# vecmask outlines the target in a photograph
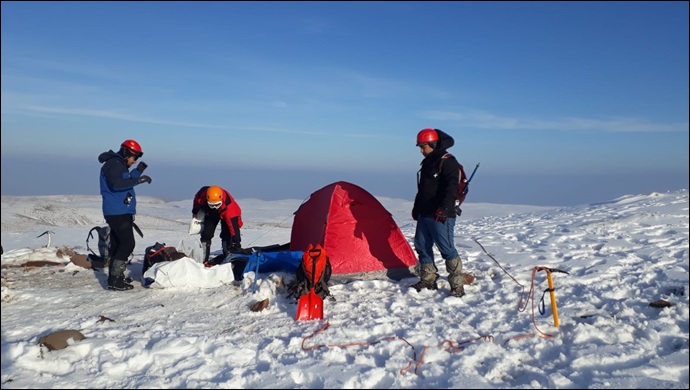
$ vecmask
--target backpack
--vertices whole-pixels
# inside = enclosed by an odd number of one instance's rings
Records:
[[[293,297],[298,299],[303,295],[308,294],[312,286],[312,270],[315,269],[314,283],[314,292],[322,298],[329,296],[330,292],[328,288],[328,283],[332,273],[332,269],[329,257],[326,255],[326,251],[318,243],[315,248],[310,244],[308,248],[304,253],[296,272],[296,279],[288,285],[288,297]],[[321,255],[315,259],[309,255],[309,249],[316,248],[321,249]]]
[[[165,246],[165,243],[160,243],[156,242],[155,244],[146,248],[145,251],[142,275],[142,277],[150,267],[157,263],[168,261],[174,261],[186,256],[186,254],[177,251],[175,247],[171,246]]]
[[[460,216],[462,212],[460,206],[464,201],[468,191],[468,179],[465,173],[463,165],[458,162],[459,172],[459,180],[458,187],[455,204],[455,209],[457,216]],[[449,153],[445,153],[441,158],[439,165],[439,173],[443,162],[446,158],[453,156]]]
[[[93,262],[102,262],[106,265],[108,265],[110,258],[110,228],[108,224],[104,226],[94,226],[89,232],[86,240],[87,250],[92,253],[87,256],[87,260]],[[92,250],[89,245],[90,240],[94,238],[93,232],[96,231],[98,238],[98,242],[97,246],[98,250],[98,255]],[[143,238],[143,234],[139,227],[135,223],[131,223],[136,232]]]
[[[86,241],[87,249],[92,253],[86,257],[91,261],[95,261],[108,262],[110,255],[110,229],[108,225],[104,226],[97,226],[92,228],[89,232]],[[89,241],[94,238],[92,233],[96,231],[98,239],[98,255],[89,246]]]

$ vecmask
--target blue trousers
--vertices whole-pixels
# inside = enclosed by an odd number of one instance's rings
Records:
[[[459,255],[454,244],[454,227],[456,222],[456,218],[448,218],[444,223],[436,221],[434,217],[424,217],[420,216],[417,221],[416,229],[414,239],[415,251],[418,253],[419,264],[434,264],[433,244],[437,245],[443,259],[447,260],[457,258]]]

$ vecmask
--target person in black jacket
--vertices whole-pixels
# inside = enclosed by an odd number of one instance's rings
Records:
[[[446,150],[454,145],[454,138],[440,130],[428,128],[420,131],[417,136],[417,145],[424,157],[418,175],[417,191],[412,211],[412,217],[417,223],[414,240],[415,250],[418,255],[418,269],[420,281],[410,286],[418,291],[425,289],[437,289],[438,270],[434,261],[433,245],[435,244],[445,261],[450,287],[450,295],[460,297],[464,296],[464,276],[462,272],[462,262],[454,243],[454,229],[457,215],[455,209],[459,178],[459,163],[453,155],[446,156]]]
[[[136,194],[133,187],[142,183],[151,183],[151,178],[143,173],[147,166],[142,160],[133,171],[128,170],[143,154],[141,147],[135,140],[125,140],[117,153],[110,150],[99,155],[98,160],[102,165],[100,173],[100,191],[102,198],[102,208],[104,217],[110,229],[110,245],[109,252],[111,257],[108,261],[109,265],[108,290],[130,290],[134,287],[125,281],[124,273],[127,261],[134,249],[135,243],[133,231],[134,227],[134,217],[136,213]]]

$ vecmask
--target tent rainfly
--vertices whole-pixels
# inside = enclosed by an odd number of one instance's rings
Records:
[[[321,244],[329,256],[332,268],[332,278],[341,280],[356,279],[377,279],[388,278],[396,280],[414,276],[413,270],[417,262],[414,252],[390,214],[378,200],[363,188],[351,183],[340,181],[326,186],[311,194],[295,213],[291,234],[290,247],[292,251],[304,250],[310,244]]]

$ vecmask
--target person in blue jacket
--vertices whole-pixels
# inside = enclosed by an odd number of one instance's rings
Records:
[[[102,198],[102,209],[104,217],[110,229],[110,250],[108,286],[109,290],[123,291],[132,289],[133,285],[126,283],[124,273],[127,262],[135,247],[134,232],[134,220],[136,212],[136,194],[133,187],[142,183],[151,183],[151,177],[142,174],[147,167],[146,162],[140,161],[136,168],[130,171],[130,167],[144,154],[138,142],[130,139],[123,142],[118,152],[110,150],[99,155],[98,160],[102,165],[100,173],[100,191]]]

